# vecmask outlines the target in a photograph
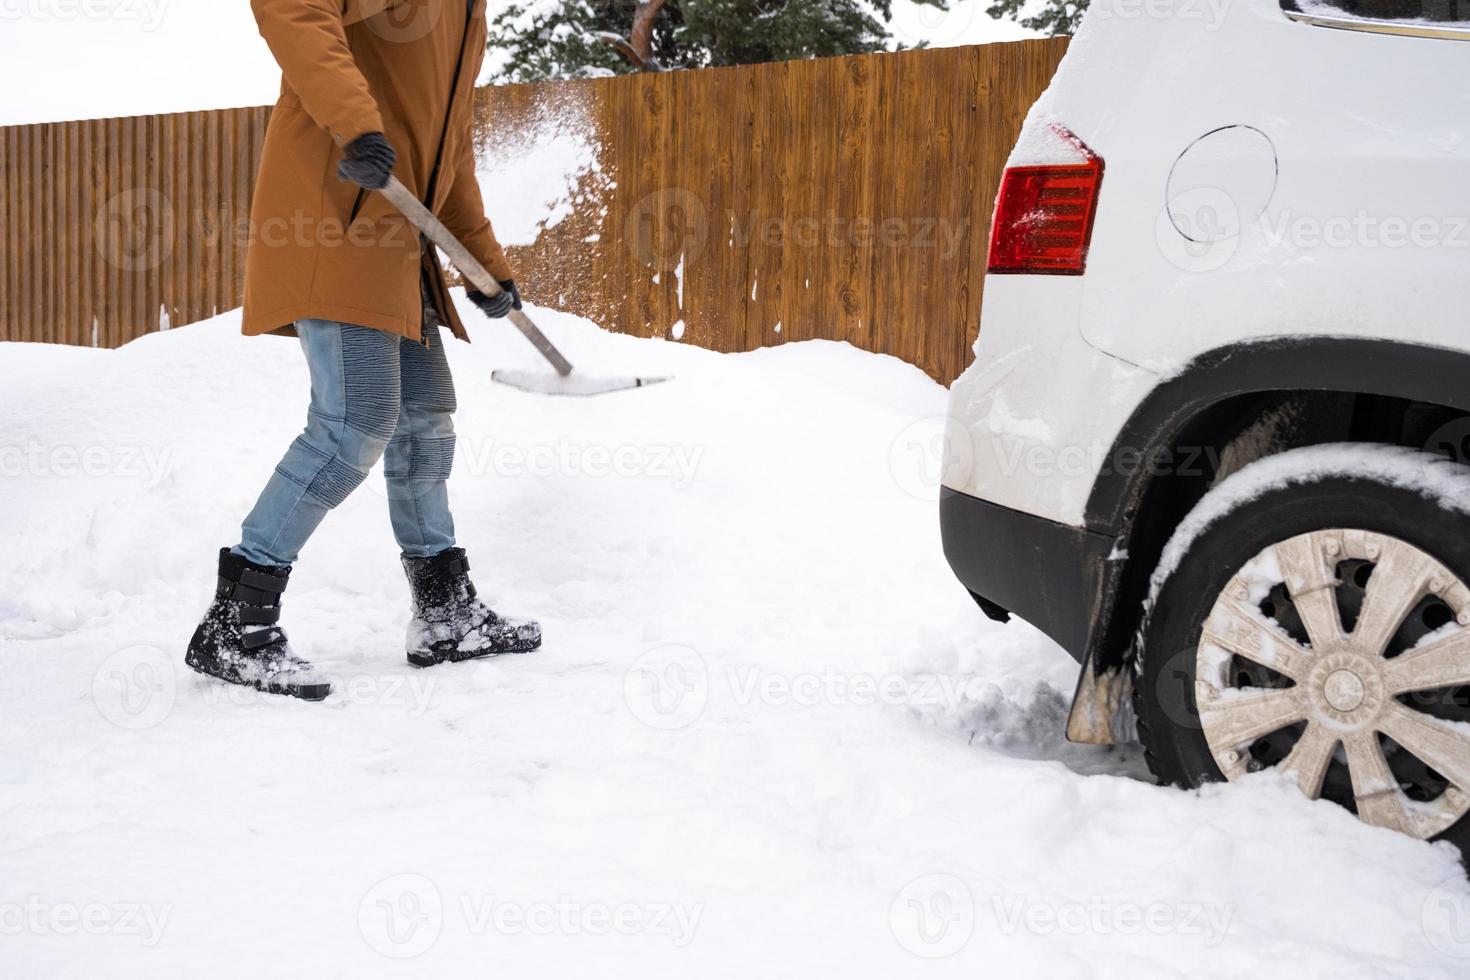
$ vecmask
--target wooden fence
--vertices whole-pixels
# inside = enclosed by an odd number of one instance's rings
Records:
[[[239,305],[250,197],[269,111],[263,107],[0,128],[0,321],[0,339],[114,347],[165,325],[185,325]]]
[[[644,336],[671,336],[719,350],[746,350],[791,340],[825,338],[899,356],[946,382],[966,365],[977,324],[990,213],[1003,164],[1027,110],[1049,81],[1067,41],[1053,39],[481,90],[478,108],[480,133],[488,141],[558,114],[575,113],[595,139],[600,167],[569,216],[510,254],[530,299],[585,315],[611,329]],[[185,325],[239,305],[251,190],[270,110],[258,108],[0,128],[0,339],[114,346],[163,327]]]

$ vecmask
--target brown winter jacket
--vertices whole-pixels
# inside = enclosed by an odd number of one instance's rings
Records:
[[[448,297],[437,255],[382,197],[337,178],[343,145],[368,132],[383,132],[398,153],[394,174],[422,200],[432,191],[431,209],[497,279],[510,278],[511,269],[486,217],[475,172],[471,104],[486,45],[486,0],[251,0],[259,28],[283,70],[282,93],[269,122],[253,203],[246,266],[243,331],[247,336],[279,331],[304,318],[331,319],[420,340],[424,316],[424,274],[441,321],[468,339]]]

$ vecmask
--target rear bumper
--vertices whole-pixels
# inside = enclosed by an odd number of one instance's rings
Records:
[[[1010,509],[943,487],[940,498],[940,519],[945,555],[957,577],[976,598],[1019,616],[1044,632],[1080,662],[1084,658],[1093,630],[1101,624],[1108,567],[1114,538]]]

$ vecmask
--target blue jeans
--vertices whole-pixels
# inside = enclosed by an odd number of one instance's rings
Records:
[[[437,326],[427,330],[429,346],[380,331],[322,320],[305,320],[296,325],[311,377],[311,400],[305,431],[291,444],[242,527],[242,541],[232,552],[258,564],[290,566],[327,513],[360,486],[379,459],[384,457],[391,525],[404,555],[427,558],[455,545],[454,526],[448,505],[446,485],[456,448],[452,417],[457,405],[452,380]]]

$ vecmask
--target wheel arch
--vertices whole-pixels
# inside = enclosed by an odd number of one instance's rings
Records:
[[[1114,442],[1112,460],[1123,449],[1177,445],[1179,437],[1215,407],[1236,399],[1287,392],[1320,392],[1325,394],[1368,395],[1436,404],[1470,414],[1470,353],[1447,348],[1362,338],[1285,336],[1216,348],[1198,356],[1153,389],[1128,419]],[[1095,483],[1086,506],[1086,525],[1092,529],[1120,534],[1148,485],[1147,472],[1105,471]]]
[[[1098,619],[1090,631],[1069,734],[1074,740],[1109,741],[1103,733],[1123,730],[1121,719],[1083,721],[1078,712],[1121,700],[1114,689],[1131,667],[1131,652],[1150,577],[1177,523],[1217,480],[1254,459],[1297,446],[1336,441],[1375,441],[1424,446],[1412,438],[1449,418],[1470,416],[1470,353],[1446,348],[1364,338],[1283,336],[1213,349],[1198,356],[1152,389],[1119,432],[1086,506],[1086,528],[1117,540],[1116,559],[1103,570]]]

